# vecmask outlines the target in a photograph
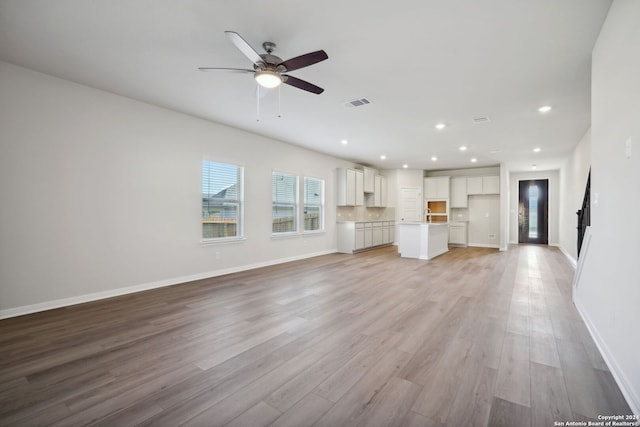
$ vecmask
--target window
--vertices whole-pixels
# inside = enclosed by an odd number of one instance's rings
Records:
[[[235,165],[215,162],[204,160],[202,164],[202,239],[218,239],[242,237],[243,189],[243,168]]]
[[[304,231],[320,231],[324,229],[323,222],[324,204],[324,181],[319,179],[304,177]]]
[[[285,233],[297,232],[297,195],[298,181],[297,176],[279,172],[272,172],[272,234]]]

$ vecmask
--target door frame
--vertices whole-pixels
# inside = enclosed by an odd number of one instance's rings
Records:
[[[517,206],[518,210],[517,215],[517,231],[518,243],[531,244],[543,244],[548,245],[549,239],[549,203],[550,199],[549,195],[549,191],[551,184],[551,180],[548,178],[534,178],[530,179],[517,179]],[[528,205],[524,207],[521,197],[522,197],[521,190],[524,183],[532,183],[536,182],[544,182],[546,189],[542,196],[543,200],[542,207],[538,210],[538,214],[542,216],[542,220],[537,223],[541,224],[540,231],[540,235],[536,238],[529,238],[528,235],[523,232],[523,217],[528,214]]]

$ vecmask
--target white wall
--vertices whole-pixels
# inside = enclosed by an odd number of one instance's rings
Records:
[[[559,245],[559,170],[548,171],[511,173],[509,180],[509,186],[510,190],[509,199],[509,239],[510,243],[518,244],[518,215],[519,181],[525,180],[544,179],[549,179],[549,185],[548,226],[548,245]]]
[[[559,242],[561,250],[570,258],[575,266],[577,257],[577,218],[576,211],[581,209],[590,167],[591,165],[591,130],[588,130],[579,143],[573,150],[560,171]]]
[[[500,250],[504,251],[508,250],[509,238],[509,226],[510,222],[509,213],[509,202],[511,193],[511,189],[509,179],[509,172],[507,166],[504,164],[500,164],[500,221]]]
[[[468,197],[468,211],[469,215],[468,232],[468,240],[470,246],[490,247],[500,248],[500,195],[472,195]]]
[[[614,0],[593,51],[592,81],[591,174],[592,193],[591,226],[592,238],[589,250],[585,255],[581,279],[574,291],[574,301],[582,314],[614,376],[635,413],[640,415],[640,345],[638,330],[640,323],[640,277],[638,258],[640,251],[640,189],[640,56],[640,0]],[[633,143],[632,157],[626,158],[625,141],[631,136]]]
[[[0,62],[0,282],[0,318],[91,299],[287,260],[335,251],[335,168],[350,163],[260,136],[160,108]],[[202,247],[200,243],[201,224],[200,174],[202,158],[242,164],[245,168],[245,242]],[[271,239],[271,203],[270,176],[273,168],[325,179],[326,192],[326,234],[282,239]]]

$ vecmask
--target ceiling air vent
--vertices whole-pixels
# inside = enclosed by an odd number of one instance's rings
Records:
[[[490,118],[487,116],[477,116],[479,117],[474,117],[472,120],[474,124],[481,124],[490,122]]]
[[[372,103],[370,99],[362,97],[364,98],[362,98],[351,100],[345,103],[345,106],[350,107],[357,107],[365,105]]]

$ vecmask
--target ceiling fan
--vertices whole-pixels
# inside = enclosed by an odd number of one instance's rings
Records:
[[[277,44],[270,42],[265,42],[261,45],[267,53],[259,54],[237,33],[232,31],[224,31],[227,38],[247,57],[253,62],[253,69],[228,68],[210,67],[199,67],[198,69],[202,71],[207,71],[224,70],[233,72],[254,73],[254,77],[256,81],[260,86],[268,88],[274,88],[283,83],[316,94],[320,94],[325,90],[313,84],[287,74],[286,73],[306,67],[322,61],[328,59],[328,56],[324,50],[319,50],[295,57],[285,61],[273,54]]]

